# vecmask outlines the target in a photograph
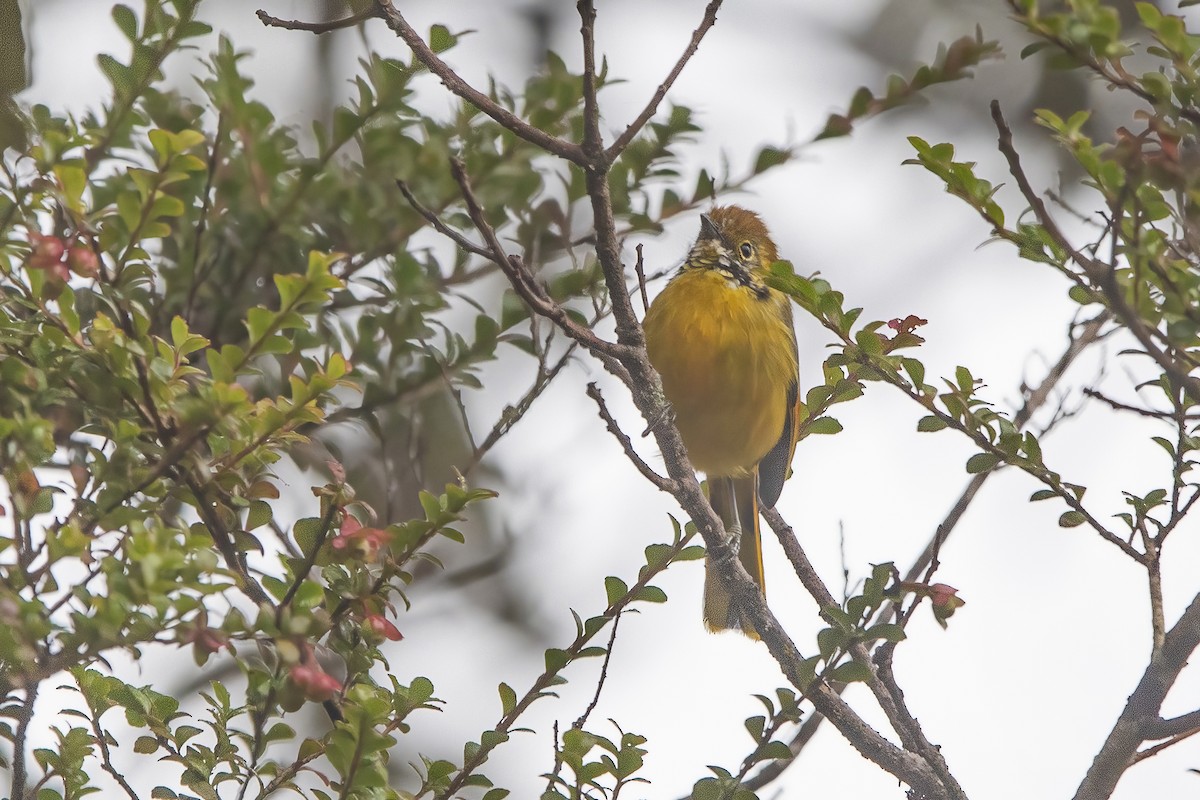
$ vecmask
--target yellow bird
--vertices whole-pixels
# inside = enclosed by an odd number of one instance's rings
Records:
[[[764,583],[758,503],[773,508],[787,478],[794,449],[798,402],[798,356],[789,297],[763,283],[766,272],[779,255],[765,225],[757,214],[736,206],[717,207],[701,217],[700,233],[684,264],[649,308],[644,324],[649,359],[661,376],[663,388],[693,466],[707,475],[710,502],[731,536],[739,536],[738,554],[743,565],[762,589]],[[732,602],[730,591],[709,567],[704,587],[704,619],[709,630],[739,629],[752,638],[760,638]]]

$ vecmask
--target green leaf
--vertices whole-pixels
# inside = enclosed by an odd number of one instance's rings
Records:
[[[829,673],[828,677],[832,680],[845,683],[864,682],[870,679],[871,675],[871,669],[865,664],[858,661],[850,661],[836,667]]]
[[[908,357],[902,357],[901,362],[913,383],[918,390],[924,385],[925,369],[923,363],[916,359]]]
[[[826,416],[813,420],[807,427],[808,433],[816,435],[827,435],[839,433],[844,429],[837,419]]]
[[[1080,512],[1073,509],[1062,514],[1057,523],[1062,527],[1067,528],[1076,527],[1083,524],[1087,518]]]
[[[564,650],[557,648],[550,648],[545,651],[545,666],[546,672],[552,673],[556,673],[568,664],[570,660],[568,653]]]
[[[920,419],[917,426],[918,432],[934,432],[939,431],[947,427],[947,423],[937,416],[930,415]]]
[[[435,53],[441,53],[446,51],[453,47],[457,42],[457,36],[453,35],[446,26],[440,24],[436,24],[431,27],[428,40],[430,48]]]
[[[247,530],[253,530],[270,522],[273,515],[271,505],[261,500],[253,500],[250,505],[245,524]]]
[[[767,760],[790,760],[794,755],[790,750],[787,744],[781,741],[775,740],[765,744],[756,751],[754,755],[756,761]]]
[[[137,738],[134,745],[134,752],[141,754],[151,754],[155,752],[159,749],[160,744],[157,737],[144,735]]]
[[[609,576],[605,578],[605,586],[608,606],[613,606],[622,598],[627,594],[629,590],[627,584],[622,580],[614,576]]]
[[[787,162],[791,156],[789,151],[768,146],[760,150],[755,160],[754,171],[756,175]]]
[[[997,465],[1001,460],[999,457],[991,453],[977,453],[969,458],[966,464],[966,471],[971,474],[976,474],[988,471]]]
[[[127,6],[119,4],[112,8],[111,15],[118,28],[126,38],[132,42],[137,41],[137,19],[134,11]]]
[[[633,600],[654,603],[665,603],[668,598],[665,592],[660,588],[656,586],[648,586],[643,587],[634,595]]]
[[[878,639],[894,643],[902,641],[906,638],[906,633],[901,626],[893,623],[879,623],[867,629],[864,634],[864,638],[868,640],[874,640]]]
[[[502,712],[506,717],[515,708],[517,701],[515,690],[505,683],[501,682],[498,687],[498,689],[502,704]]]

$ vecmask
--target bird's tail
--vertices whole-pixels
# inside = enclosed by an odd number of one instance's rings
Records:
[[[743,566],[755,581],[761,592],[765,586],[761,542],[757,485],[757,474],[744,478],[709,478],[710,503],[729,532],[740,528],[739,558]],[[735,629],[756,640],[760,638],[733,599],[729,589],[707,562],[704,589],[704,618],[707,629],[714,632]]]

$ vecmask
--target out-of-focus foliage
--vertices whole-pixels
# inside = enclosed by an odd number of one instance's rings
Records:
[[[469,487],[469,470],[526,412],[571,353],[534,324],[516,296],[477,304],[497,291],[491,272],[460,249],[440,257],[426,218],[404,201],[396,182],[402,180],[426,207],[462,230],[471,226],[446,162],[460,156],[487,213],[577,319],[596,320],[606,312],[598,274],[579,237],[578,211],[586,206],[581,172],[547,161],[542,152],[467,106],[443,119],[420,114],[410,105],[421,64],[371,55],[362,60],[353,101],[305,134],[279,122],[244,72],[248,55],[204,24],[200,0],[147,0],[140,10],[114,5],[112,22],[129,42],[129,52],[99,57],[112,96],[81,117],[36,104],[17,113],[27,145],[5,150],[0,188],[0,474],[8,494],[0,513],[0,735],[14,746],[4,764],[18,793],[35,786],[40,799],[133,788],[113,765],[119,750],[167,762],[154,797],[221,797],[255,787],[260,797],[300,785],[320,796],[397,796],[388,776],[388,754],[413,712],[439,707],[431,681],[421,678],[406,686],[386,677],[385,644],[402,640],[404,590],[435,539],[468,540],[462,521],[493,492]],[[547,694],[570,662],[605,652],[590,641],[631,603],[666,599],[649,580],[674,561],[701,555],[677,529],[674,541],[648,550],[647,568],[632,586],[610,584],[606,612],[582,622],[576,643],[547,653],[547,673],[523,698],[502,685],[503,719],[465,752],[463,765],[425,761],[418,782],[431,792],[487,781],[475,771],[529,703]],[[699,130],[680,106],[636,140],[613,170],[614,210],[625,230],[659,230],[663,217],[693,207],[732,183],[728,175],[681,192],[678,148]],[[187,648],[198,663],[231,658],[245,682],[215,683],[202,694],[205,716],[181,712],[181,699],[126,682],[105,668],[115,650],[138,657],[150,646]],[[535,385],[476,443],[458,421],[463,393],[480,387],[476,369],[506,346],[538,364]],[[556,135],[578,135],[582,80],[554,57],[518,94],[496,87],[491,97]],[[319,463],[314,434],[337,451],[343,429],[366,429],[382,451],[395,430],[418,431],[425,415],[442,419],[441,461],[411,451],[400,478],[371,461]],[[69,717],[32,722],[53,729],[59,747],[28,752],[31,703],[46,682],[71,684],[79,696]],[[196,48],[210,48],[195,98],[163,89],[163,63]],[[275,475],[282,458],[319,473],[299,514]],[[320,737],[301,738],[289,716],[309,702],[322,702],[339,722]],[[414,517],[391,519],[354,486],[362,479],[376,496]],[[438,53],[456,46],[459,36],[435,25],[427,39]],[[616,750],[626,769],[637,757],[637,740],[626,738]],[[137,736],[126,741],[111,724],[119,712]]]
[[[443,709],[432,680],[391,678],[386,657],[402,644],[406,590],[441,540],[474,546],[477,516],[496,492],[471,485],[479,459],[526,414],[576,351],[498,280],[499,267],[469,243],[489,225],[571,322],[595,326],[613,303],[596,260],[588,177],[466,103],[443,118],[418,113],[412,100],[423,63],[369,55],[360,62],[353,100],[305,133],[280,123],[245,75],[248,56],[202,21],[200,0],[147,0],[139,11],[117,4],[111,14],[130,51],[99,58],[113,91],[100,107],[77,118],[40,105],[9,109],[22,128],[4,153],[0,186],[0,479],[0,725],[14,797],[73,798],[100,791],[146,794],[114,764],[131,753],[170,765],[156,772],[151,797],[263,797],[288,789],[316,797],[507,796],[483,771],[493,753],[520,732],[529,706],[551,696],[578,660],[605,659],[622,613],[668,597],[655,580],[672,564],[704,557],[695,525],[673,523],[668,540],[648,546],[636,577],[607,577],[590,617],[573,612],[575,638],[544,653],[544,669],[523,689],[499,682],[497,719],[454,759],[427,757],[411,732],[420,712]],[[1078,164],[1106,217],[1089,242],[1066,237],[1023,171],[1004,116],[994,111],[1002,148],[1030,212],[1014,214],[996,197],[1001,176],[982,177],[948,145],[912,139],[915,157],[1025,259],[1054,268],[1070,282],[1070,298],[1127,336],[1159,404],[1143,410],[1171,431],[1152,440],[1171,460],[1162,487],[1127,492],[1121,530],[1108,529],[1021,418],[993,409],[970,367],[927,382],[917,316],[868,322],[825,280],[776,263],[770,279],[835,339],[819,385],[805,388],[797,421],[799,437],[840,433],[834,407],[861,397],[869,384],[892,386],[924,409],[919,431],[957,430],[977,447],[965,470],[979,476],[1009,464],[1042,483],[1032,500],[1056,500],[1062,527],[1085,526],[1157,575],[1163,544],[1200,495],[1187,478],[1199,440],[1193,411],[1200,399],[1200,235],[1196,233],[1197,37],[1152,5],[1138,5],[1154,70],[1132,75],[1122,61],[1135,51],[1114,10],[1090,0],[1044,9],[1026,0],[1011,7],[1055,65],[1088,70],[1146,106],[1106,142],[1083,135],[1086,113],[1037,117]],[[964,602],[949,585],[905,579],[884,563],[842,602],[807,582],[825,625],[762,713],[745,721],[753,747],[738,769],[717,767],[693,785],[694,798],[752,798],[750,772],[792,759],[784,732],[804,720],[814,689],[862,682],[888,697],[881,673],[922,601],[942,625]],[[608,201],[620,235],[660,232],[664,223],[791,160],[794,145],[762,145],[744,174],[683,166],[687,144],[703,133],[691,109],[676,105],[657,115],[606,168]],[[543,798],[611,798],[637,790],[648,741],[634,732],[600,733],[587,711],[557,738]],[[547,134],[575,143],[585,138],[586,81],[554,54],[519,91],[492,86],[488,98]],[[933,63],[875,93],[863,88],[814,138],[832,138],[999,54],[980,31],[941,50]],[[186,648],[198,665],[219,659],[242,673],[185,699],[127,681],[108,668],[115,652],[139,658],[151,647]],[[466,424],[465,398],[481,387],[479,366],[502,355],[533,365],[534,381],[478,440]],[[206,52],[199,93],[191,98],[163,89],[162,64],[195,47]],[[65,683],[76,695],[68,715],[48,721],[34,713],[40,687]],[[298,731],[297,712],[319,702],[334,722],[312,737]],[[461,163],[484,218],[473,220],[448,163]],[[312,497],[285,497],[278,471],[298,466]],[[424,37],[434,54],[454,49],[462,36],[435,24]],[[51,731],[56,747],[29,747],[31,725]],[[435,436],[422,447],[395,448],[396,433]],[[345,445],[366,431],[372,451]],[[605,64],[594,78],[600,93],[611,79]],[[324,460],[322,447],[355,455]],[[459,239],[451,256],[438,237]]]

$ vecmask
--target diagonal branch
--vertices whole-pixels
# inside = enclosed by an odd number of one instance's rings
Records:
[[[1088,279],[1101,290],[1109,306],[1125,328],[1129,330],[1142,346],[1146,354],[1154,359],[1175,384],[1185,390],[1193,400],[1200,401],[1200,383],[1158,346],[1146,324],[1126,300],[1115,274],[1115,265],[1106,265],[1084,254],[1071,244],[1048,212],[1042,199],[1033,189],[1021,165],[1019,155],[1014,148],[1011,129],[1004,118],[998,100],[992,100],[991,113],[999,135],[998,145],[1020,190],[1040,223],[1054,242],[1064,249],[1083,270]]]
[[[598,413],[605,422],[608,429],[617,440],[628,458],[645,478],[662,491],[670,493],[674,493],[678,488],[675,482],[658,474],[639,456],[633,448],[629,436],[623,432],[607,407],[600,391],[595,382],[590,382],[587,388],[587,395],[598,405]]]
[[[659,86],[650,100],[642,111],[606,150],[605,155],[609,163],[615,160],[627,147],[658,110],[659,106],[685,66],[695,54],[702,40],[708,31],[715,23],[717,13],[724,0],[710,0],[700,24],[694,32],[688,45],[671,71]]]
[[[919,723],[905,705],[903,695],[890,672],[873,663],[867,646],[861,642],[850,646],[850,653],[855,660],[871,668],[871,675],[866,682],[892,727],[900,737],[906,752],[920,758],[937,777],[947,796],[965,798],[965,794],[952,775],[938,747],[928,740]],[[793,531],[776,509],[764,509],[762,515],[776,535],[802,584],[822,610],[839,605],[818,574],[797,540]],[[827,687],[829,692],[840,697],[839,690]],[[827,717],[823,709],[817,706],[817,710]]]
[[[500,267],[519,296],[533,311],[557,324],[568,336],[579,343],[611,368],[620,368],[620,357],[625,355],[627,348],[600,338],[590,330],[574,321],[562,306],[555,302],[533,276],[520,257],[506,253],[494,228],[488,223],[471,185],[462,160],[456,157],[451,159],[450,169],[466,204],[469,216],[487,245],[488,257]]]
[[[1014,426],[1022,429],[1051,396],[1069,367],[1082,352],[1101,338],[1103,326],[1111,319],[1111,314],[1106,311],[1083,324],[1082,330],[1076,335],[1068,331],[1069,344],[1038,385],[1029,392],[1024,403],[1014,416]],[[940,524],[922,552],[910,566],[903,580],[916,582],[934,561],[938,550],[955,528],[983,485],[997,471],[991,470],[974,475]],[[813,737],[824,721],[820,714],[812,714],[787,744],[793,757],[772,762],[744,783],[751,790],[760,789],[775,780],[795,759]],[[886,606],[880,615],[899,618],[902,609],[898,605]]]
[[[445,224],[439,216],[431,209],[421,203],[414,195],[407,183],[402,180],[397,180],[396,185],[411,207],[421,216],[437,231],[454,242],[458,247],[466,252],[492,259],[492,251],[471,241],[458,231]]]
[[[447,89],[473,106],[519,137],[552,154],[581,166],[585,166],[587,161],[582,148],[578,145],[550,135],[530,124],[466,82],[435,53],[394,6],[392,0],[376,0],[378,13],[386,23],[409,47],[417,59],[441,80]]]
[[[374,18],[381,17],[378,8],[368,8],[361,12],[345,18],[324,22],[306,22],[298,20],[286,20],[271,16],[261,9],[256,11],[256,15],[263,24],[268,27],[275,27],[295,31],[306,31],[318,35],[353,26]]]

